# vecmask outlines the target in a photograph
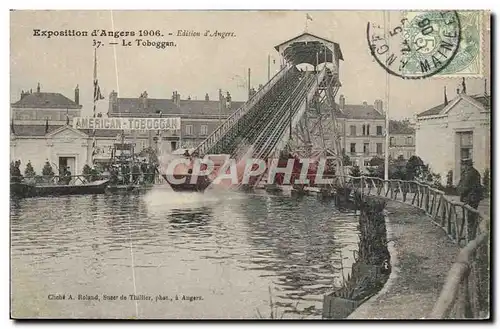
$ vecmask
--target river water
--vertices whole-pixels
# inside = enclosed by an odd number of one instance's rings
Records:
[[[261,193],[249,194],[233,192],[208,191],[204,194],[175,193],[166,188],[157,187],[143,194],[116,195],[71,196],[54,198],[37,198],[11,201],[11,268],[12,316],[17,317],[62,318],[145,318],[153,319],[196,318],[212,319],[229,318],[321,318],[323,296],[342,280],[342,268],[347,276],[358,241],[357,216],[337,213],[332,202],[319,200],[313,196],[298,198]],[[97,296],[98,300],[89,300],[85,297]],[[64,300],[54,299],[64,296]]]

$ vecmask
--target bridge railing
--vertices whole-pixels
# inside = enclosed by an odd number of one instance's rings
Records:
[[[245,103],[228,117],[225,121],[212,132],[203,142],[198,145],[194,151],[201,155],[205,154],[207,150],[211,147],[231,128],[237,123],[239,119],[251,109],[272,87],[276,82],[282,78],[285,74],[292,66],[287,64],[275,75]]]
[[[490,219],[485,217],[477,210],[463,203],[451,200],[445,193],[422,182],[397,180],[385,180],[373,177],[358,177],[346,176],[346,185],[353,190],[361,192],[361,195],[378,196],[402,202],[416,207],[426,212],[432,222],[443,229],[451,240],[463,247],[456,261],[450,270],[438,300],[428,318],[438,319],[463,318],[476,319],[489,317],[489,303],[490,239]]]

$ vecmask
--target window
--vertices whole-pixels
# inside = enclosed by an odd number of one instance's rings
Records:
[[[351,125],[350,128],[350,135],[352,136],[356,136],[356,127],[355,125]]]
[[[382,126],[376,126],[376,132],[377,136],[381,136],[383,134],[382,131]]]
[[[363,148],[363,153],[366,155],[370,154],[369,153],[369,143],[364,143]]]
[[[186,125],[185,128],[185,134],[188,135],[193,135],[193,125]]]
[[[356,152],[356,143],[350,143],[350,152],[351,154],[355,154]]]
[[[383,154],[382,153],[382,143],[377,143],[376,146],[376,153],[379,155]]]
[[[201,135],[208,135],[208,126],[206,125],[201,125],[200,132]]]
[[[175,141],[171,141],[171,151],[175,151],[177,148],[177,142]]]
[[[364,166],[367,167],[371,166],[370,165],[370,160],[365,160],[364,162]]]
[[[366,135],[370,135],[370,125],[368,124],[366,128]]]
[[[406,144],[408,145],[412,145],[413,143],[413,138],[410,136],[409,135],[406,139]]]
[[[394,137],[390,137],[390,146],[395,146],[395,141]]]
[[[362,128],[362,135],[365,136],[366,134],[366,127],[363,123]]]

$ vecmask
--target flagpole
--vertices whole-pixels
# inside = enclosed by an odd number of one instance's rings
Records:
[[[97,56],[96,52],[97,48],[94,48],[94,62],[93,83],[93,117],[95,120],[96,116],[96,112],[97,92]],[[96,150],[96,139],[95,132],[96,134],[95,124],[92,133],[92,144],[91,163],[92,167],[94,164],[94,157]]]
[[[389,74],[386,74],[386,83],[385,104],[386,108],[385,115],[385,124],[386,128],[385,143],[385,150],[384,169],[385,191],[387,192],[389,187],[388,183],[389,177],[389,158],[390,136],[390,131],[389,108],[389,101],[390,101],[389,97],[390,93],[389,91],[390,87],[390,83]],[[386,28],[390,23],[390,17],[388,12],[384,10],[384,34],[386,34]]]

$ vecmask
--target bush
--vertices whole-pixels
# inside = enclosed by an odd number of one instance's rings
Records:
[[[28,162],[25,169],[25,177],[27,178],[31,178],[36,176],[35,170],[29,160]]]
[[[350,176],[356,177],[360,177],[361,176],[361,172],[359,166],[353,166],[350,170]]]
[[[46,176],[51,177],[55,176],[54,172],[52,168],[52,167],[48,161],[47,160],[42,170],[42,175],[48,177]]]
[[[376,156],[370,160],[370,166],[382,166],[386,163],[385,162],[384,158],[383,158]]]

